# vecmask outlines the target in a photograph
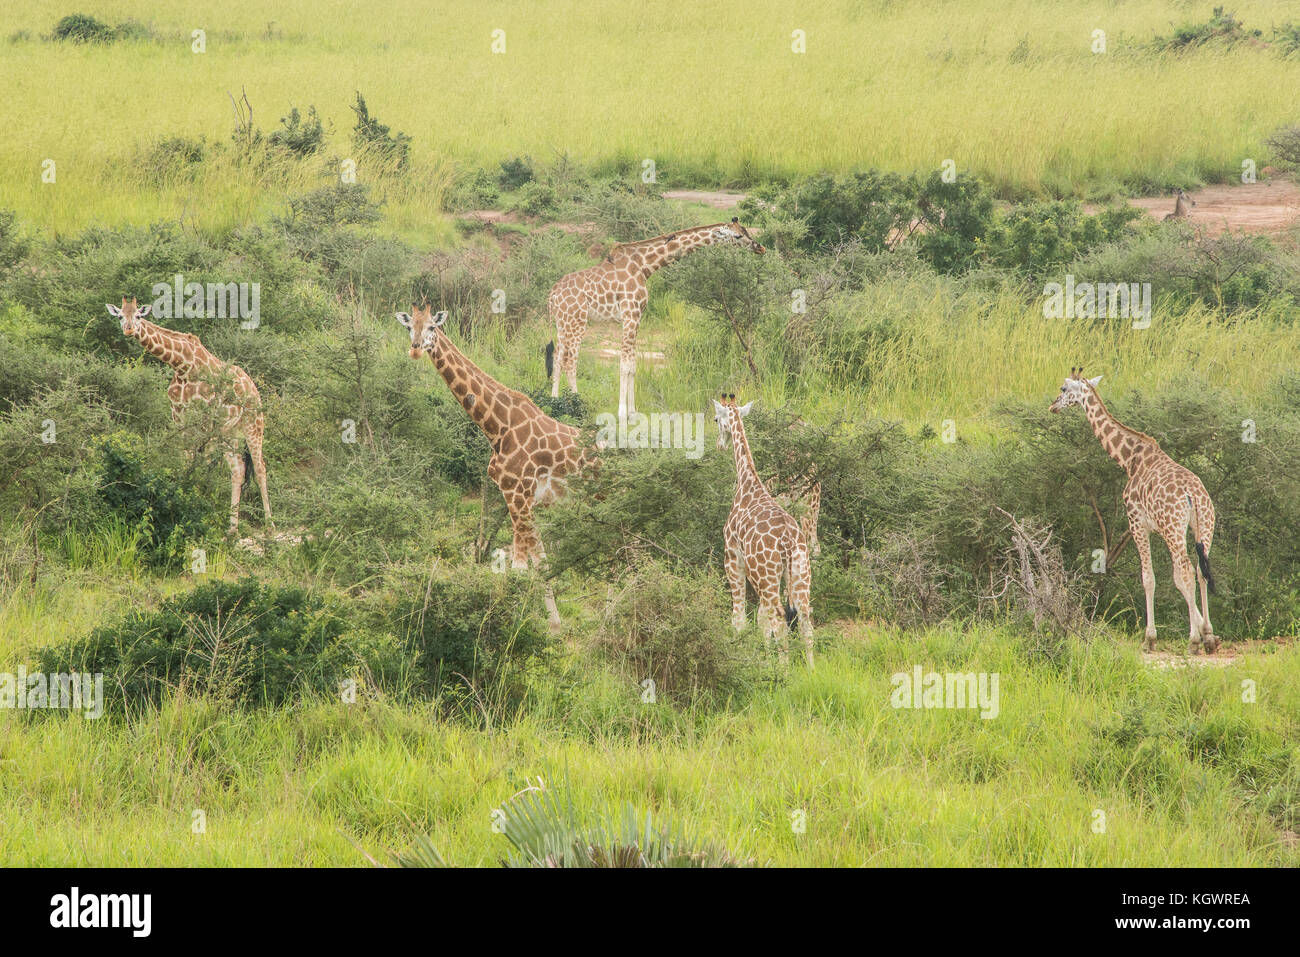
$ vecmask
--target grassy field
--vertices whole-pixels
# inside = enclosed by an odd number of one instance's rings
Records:
[[[559,154],[640,173],[643,159],[654,159],[662,183],[748,185],[772,176],[872,166],[896,170],[934,169],[948,159],[1012,195],[1049,193],[1080,196],[1233,179],[1246,158],[1262,159],[1262,138],[1293,116],[1300,62],[1248,44],[1156,56],[1148,43],[1184,21],[1207,19],[1210,8],[1169,2],[1101,3],[834,3],[803,10],[772,2],[657,5],[653,13],[618,2],[456,3],[433,7],[408,1],[366,6],[333,1],[287,10],[262,2],[163,4],[120,0],[84,10],[109,23],[138,20],[152,35],[108,45],[55,44],[41,40],[72,7],[44,1],[7,9],[0,20],[0,79],[15,92],[0,153],[8,203],[51,230],[168,218],[228,228],[275,200],[264,187],[215,164],[194,190],[149,188],[132,168],[136,149],[179,134],[226,143],[235,121],[229,95],[246,91],[258,124],[269,131],[290,107],[315,105],[337,133],[330,153],[346,157],[356,89],[384,121],[412,136],[419,189],[391,187],[393,225],[428,237],[449,168],[528,154],[545,161]],[[1233,7],[1244,26],[1269,31],[1295,13],[1284,0],[1258,0]],[[57,185],[40,182],[41,162],[56,159]],[[206,53],[190,52],[193,29],[207,31]],[[284,174],[299,181],[322,175],[315,164]],[[492,30],[506,30],[506,53],[492,53]],[[1106,31],[1107,53],[1090,52],[1095,29]],[[793,30],[805,31],[806,53],[792,53]],[[608,37],[634,40],[635,52]]]
[[[494,865],[509,849],[492,827],[492,812],[540,775],[552,788],[569,781],[575,804],[585,814],[633,805],[680,822],[759,862],[786,865],[1005,866],[1294,865],[1300,862],[1293,833],[1275,827],[1277,816],[1294,820],[1300,781],[1284,770],[1300,710],[1294,653],[1249,653],[1236,667],[1151,671],[1133,649],[1108,642],[1070,645],[1057,660],[1027,663],[1023,640],[1001,629],[957,628],[910,634],[849,626],[827,628],[818,670],[760,690],[743,708],[702,715],[639,702],[635,691],[559,662],[526,716],[488,734],[440,721],[435,708],[319,701],[256,715],[180,696],[148,720],[128,725],[73,716],[0,722],[0,852],[10,864],[347,865],[388,858],[424,831],[452,864]],[[889,674],[910,670],[916,660],[936,669],[1000,673],[1001,712],[991,721],[972,711],[910,711],[891,708]],[[118,589],[14,596],[3,615],[6,661],[17,648],[45,640],[35,608],[73,625],[91,622],[114,600],[149,600],[167,584],[146,582]],[[1249,679],[1260,689],[1257,703],[1242,703],[1242,681]],[[192,834],[193,813],[205,813],[207,833]]]
[[[510,536],[499,496],[481,474],[488,448],[391,314],[422,296],[453,310],[452,339],[487,372],[511,387],[549,395],[541,355],[553,335],[545,291],[620,230],[722,218],[717,209],[660,202],[659,185],[758,187],[823,171],[929,172],[950,157],[999,201],[962,268],[940,269],[913,251],[772,246],[765,257],[711,249],[655,277],[639,339],[638,408],[702,412],[721,389],[832,435],[824,469],[823,554],[813,573],[818,667],[778,669],[752,627],[729,645],[720,528],[697,523],[730,503],[734,473],[710,423],[697,470],[674,458],[657,474],[670,538],[555,579],[565,627],[527,666],[508,706],[488,684],[386,684],[365,660],[358,703],[311,690],[273,707],[179,686],[127,717],[0,712],[0,860],[14,865],[385,865],[426,835],[451,865],[496,865],[510,850],[493,814],[540,779],[593,820],[613,820],[628,804],[761,865],[1294,866],[1300,863],[1300,554],[1292,540],[1300,469],[1300,268],[1295,231],[1236,245],[1146,221],[1109,243],[1067,235],[1070,212],[1015,200],[1094,199],[1232,178],[1295,113],[1300,60],[1260,41],[1155,54],[1150,41],[1211,13],[1187,2],[832,3],[805,10],[767,1],[638,6],[611,2],[318,4],[109,2],[77,9],[41,2],[0,13],[0,77],[11,91],[0,162],[0,676],[213,581],[304,587],[342,611],[348,640],[385,640],[423,662],[407,603],[446,585],[456,600]],[[1044,415],[1067,370],[1081,362],[1134,427],[1153,430],[1202,475],[1220,507],[1215,608],[1230,657],[1183,668],[1188,622],[1157,541],[1159,666],[1139,651],[1140,587],[1132,548],[1100,577],[1086,571],[1102,534],[1120,527],[1122,475],[1077,417]],[[292,545],[268,541],[254,487],[244,490],[243,547],[222,537],[229,474],[213,447],[189,465],[164,399],[169,371],[122,339],[102,306],[174,274],[262,282],[266,320],[255,333],[206,317],[185,328],[254,377],[266,404],[271,501]],[[1003,505],[1052,529],[1080,619],[1036,628],[1013,598],[991,597],[1009,541],[987,514]],[[1067,274],[1155,284],[1152,324],[1045,318],[1042,284]],[[194,502],[207,523],[159,559],[153,525],[107,504],[107,448],[140,450],[144,497]],[[317,107],[329,130],[322,151],[302,160],[268,152],[252,164],[229,146],[241,90],[266,134],[291,107]],[[891,678],[917,669],[999,676],[999,712],[893,707]],[[334,190],[341,158],[355,158],[376,218],[285,225],[287,203]],[[477,167],[495,183],[503,159],[533,156],[535,180],[496,196],[504,223],[458,219],[451,199]],[[580,358],[581,420],[617,407],[617,361],[594,353],[618,334],[595,326]],[[1066,251],[1004,266],[986,258],[1011,210],[1047,213],[1033,239]],[[351,141],[356,90],[382,122],[414,137],[405,171]],[[684,660],[717,669],[645,703],[638,655],[655,641],[651,667]],[[44,36],[72,11],[134,26],[112,44],[59,43]],[[157,144],[179,136],[207,143],[201,162],[159,173]],[[1265,35],[1295,15],[1287,3],[1260,0],[1232,12]],[[707,294],[755,291],[740,338]],[[660,565],[671,588],[661,609],[635,592]],[[530,186],[559,193],[539,216],[518,212]],[[797,319],[788,306],[794,286],[813,289],[814,308]],[[891,436],[882,453],[856,446],[858,427]],[[611,453],[608,471],[668,459]],[[554,558],[562,529],[543,514],[542,534]],[[659,186],[637,185],[644,158],[655,159]],[[914,564],[888,557],[899,540],[918,548]],[[339,424],[356,420],[365,439],[346,445]],[[499,287],[510,291],[504,316],[486,309]],[[481,650],[489,618],[469,609]],[[192,29],[206,30],[206,53],[190,52]],[[1106,30],[1107,53],[1091,53],[1092,30]],[[806,30],[806,53],[791,52],[791,31]],[[207,548],[202,572],[188,564],[196,543]],[[939,609],[917,615],[913,590]]]

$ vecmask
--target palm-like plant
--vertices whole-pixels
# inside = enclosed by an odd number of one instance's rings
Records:
[[[754,861],[736,858],[727,848],[714,842],[694,840],[668,822],[656,827],[649,812],[642,815],[629,803],[619,813],[585,825],[580,819],[566,788],[563,794],[540,785],[519,793],[504,807],[499,821],[503,834],[513,849],[500,861],[503,867],[608,868],[675,867],[737,867],[753,865]],[[402,867],[446,867],[447,863],[431,840],[421,833],[408,851],[394,857]]]

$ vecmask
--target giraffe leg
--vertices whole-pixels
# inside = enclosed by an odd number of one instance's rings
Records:
[[[253,463],[254,473],[259,486],[267,529],[273,530],[273,523],[267,487],[265,466],[263,457],[262,444],[264,430],[263,417],[259,414],[254,427],[246,436],[250,457]]]
[[[565,348],[565,341],[557,332],[557,339],[555,345],[555,351],[552,357],[553,361],[552,372],[552,387],[551,394],[552,398],[558,398],[560,393],[560,386]]]
[[[791,603],[798,616],[798,628],[804,644],[806,662],[809,669],[814,669],[814,641],[810,599],[810,585],[811,571],[808,553],[805,547],[796,549],[791,557],[789,586]]]
[[[1195,577],[1190,559],[1187,554],[1185,542],[1172,536],[1166,539],[1174,568],[1174,578],[1176,586],[1187,602],[1189,617],[1189,640],[1188,655],[1195,654],[1202,646],[1202,618],[1196,604]]]
[[[788,649],[787,645],[788,629],[780,603],[778,590],[770,587],[763,591],[759,606],[758,617],[768,647],[776,646],[779,662],[782,667],[788,666]]]
[[[518,570],[527,569],[536,546],[537,538],[530,507],[526,503],[525,496],[518,495],[506,498],[512,523],[513,533],[511,564],[512,569]]]
[[[1205,652],[1212,653],[1217,650],[1219,643],[1218,639],[1213,633],[1212,627],[1209,616],[1208,601],[1208,583],[1202,574],[1198,563],[1194,563],[1195,575],[1199,586],[1201,617],[1201,636]]]
[[[746,622],[746,581],[743,556],[738,542],[728,540],[726,544],[724,565],[732,600],[732,609],[731,622],[736,632],[744,629]]]
[[[553,584],[547,579],[544,588],[544,601],[547,609],[549,626],[552,632],[557,632],[562,629],[563,623],[558,610]],[[535,544],[529,559],[530,566],[537,567],[544,563],[546,559],[546,553],[539,536],[535,535]]]
[[[620,355],[620,385],[619,418],[623,420],[635,413],[635,395],[636,337],[641,313],[640,306],[628,304],[622,307],[623,329],[622,343]]]
[[[1139,556],[1141,567],[1141,577],[1145,595],[1146,624],[1145,635],[1145,650],[1153,651],[1155,647],[1156,629],[1154,622],[1154,598],[1155,580],[1151,556],[1149,533],[1134,516],[1130,515],[1130,526],[1134,543]]]
[[[575,395],[578,391],[577,369],[578,359],[578,345],[574,343],[568,345],[562,361],[564,373],[568,381],[570,389]]]
[[[240,496],[245,473],[245,467],[242,457],[237,450],[226,450],[224,456],[231,470],[231,481],[232,485],[231,496],[229,534],[233,535],[237,531]]]

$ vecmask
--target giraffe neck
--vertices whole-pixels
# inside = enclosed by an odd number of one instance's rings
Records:
[[[768,494],[766,488],[758,477],[741,418],[738,414],[733,417],[733,445],[737,479],[735,504],[747,503]]]
[[[508,430],[507,424],[492,413],[493,399],[498,393],[510,391],[478,367],[454,346],[444,332],[435,351],[429,353],[432,362],[457,400],[490,441],[495,442]]]
[[[643,243],[635,244],[626,252],[632,262],[639,266],[644,277],[648,277],[665,266],[682,258],[694,250],[715,244],[718,241],[715,232],[717,225],[711,225],[685,230]]]
[[[145,320],[139,320],[140,330],[136,335],[145,350],[170,365],[182,376],[189,375],[198,368],[216,364],[215,360],[207,350],[197,345],[185,335]]]
[[[1131,476],[1145,462],[1148,452],[1158,448],[1154,440],[1124,425],[1110,413],[1095,390],[1089,389],[1084,404],[1089,423],[1107,453]]]

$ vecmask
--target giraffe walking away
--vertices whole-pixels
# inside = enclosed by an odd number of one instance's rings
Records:
[[[197,336],[164,328],[146,319],[152,307],[123,297],[121,307],[106,303],[108,313],[120,320],[123,334],[138,339],[145,350],[168,364],[175,371],[168,390],[173,422],[179,424],[187,407],[196,402],[211,406],[215,401],[224,407],[225,417],[221,429],[224,457],[231,470],[230,535],[237,530],[241,491],[251,466],[258,482],[267,528],[273,528],[262,449],[265,427],[259,392],[251,378],[239,366],[219,360],[203,346]],[[248,450],[241,455],[239,446],[241,436]]]
[[[776,644],[781,664],[788,662],[787,643],[790,619],[795,617],[803,641],[807,666],[813,668],[813,624],[810,605],[811,566],[808,545],[798,523],[778,504],[758,476],[742,422],[753,405],[737,406],[734,395],[724,395],[722,401],[714,400],[716,422],[719,429],[718,447],[725,450],[729,439],[734,449],[737,480],[733,506],[724,528],[725,567],[732,598],[732,626],[740,631],[746,624],[746,583],[752,584],[758,597],[758,623],[769,645]],[[780,592],[783,577],[787,584],[789,604],[783,608]]]
[[[620,358],[620,394],[618,412],[620,420],[635,412],[635,350],[638,326],[648,298],[647,279],[657,270],[699,248],[717,244],[739,244],[761,255],[765,250],[733,216],[731,222],[696,227],[640,241],[618,244],[599,265],[565,275],[553,286],[548,301],[549,312],[557,327],[553,360],[549,348],[547,357],[552,376],[552,396],[558,398],[562,376],[567,377],[570,390],[577,393],[577,353],[590,319],[619,320],[622,330]]]
[[[501,384],[482,371],[452,344],[443,327],[449,315],[444,310],[434,315],[428,306],[395,314],[399,322],[411,332],[410,357],[417,360],[427,355],[461,406],[484,433],[492,447],[487,473],[502,493],[513,527],[511,567],[519,570],[544,561],[545,552],[536,528],[533,509],[558,501],[565,493],[565,478],[596,462],[581,449],[579,428],[549,418],[526,396]],[[548,584],[546,599],[552,629],[561,624],[552,589]]]
[[[1055,413],[1074,405],[1082,405],[1092,428],[1107,453],[1126,471],[1129,479],[1123,493],[1131,535],[1139,553],[1146,608],[1145,648],[1153,651],[1156,635],[1154,620],[1154,578],[1149,537],[1154,530],[1163,538],[1171,555],[1175,584],[1187,602],[1190,629],[1188,654],[1195,654],[1199,648],[1213,654],[1220,642],[1212,631],[1207,596],[1214,588],[1208,560],[1215,526],[1214,505],[1198,476],[1172,460],[1153,438],[1123,425],[1107,409],[1096,390],[1102,376],[1087,380],[1080,369],[1072,369],[1048,410]],[[1194,564],[1188,557],[1186,535],[1190,524],[1197,560]],[[1195,597],[1199,583],[1200,610]]]

